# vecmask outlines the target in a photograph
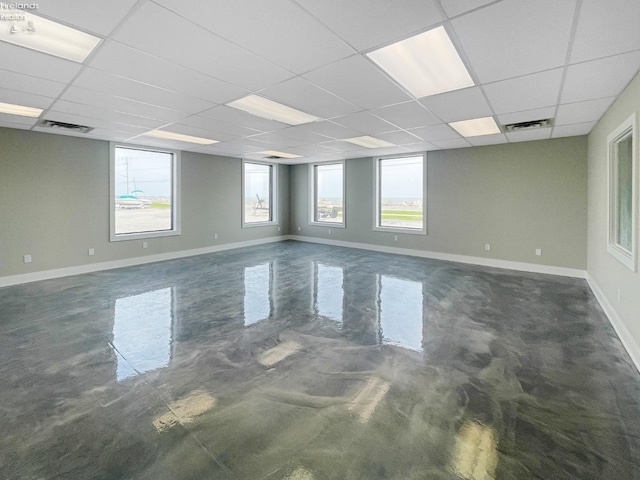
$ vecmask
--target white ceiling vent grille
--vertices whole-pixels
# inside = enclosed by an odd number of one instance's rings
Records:
[[[275,155],[269,155],[271,156],[266,156],[262,158],[264,159],[275,160],[279,159],[283,159],[284,157],[279,156]]]
[[[87,133],[93,130],[95,128],[86,126],[57,121],[44,119],[37,123],[40,126],[54,129],[58,129],[72,131],[80,133]]]
[[[539,120],[535,120],[502,125],[502,130],[505,132],[513,132],[525,130],[529,130],[541,128],[552,127],[553,123],[552,119],[543,119]]]

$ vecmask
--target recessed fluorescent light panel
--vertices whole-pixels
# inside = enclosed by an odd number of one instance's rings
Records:
[[[468,120],[449,123],[450,126],[455,129],[458,133],[464,137],[472,137],[502,133],[500,129],[493,118],[494,117],[484,117],[475,119]]]
[[[290,159],[299,158],[303,157],[300,155],[277,151],[263,151],[258,153],[271,157],[278,157]]]
[[[81,64],[100,42],[100,38],[44,18],[32,14],[24,10],[8,10],[2,12],[6,19],[7,15],[14,20],[6,23],[0,30],[0,40],[48,54],[56,56],[77,62]]]
[[[36,118],[40,116],[43,111],[42,109],[29,107],[18,105],[4,103],[0,103],[0,113],[4,113],[14,115]]]
[[[144,134],[145,136],[149,136],[157,138],[180,141],[185,142],[204,145],[208,145],[212,144],[219,143],[219,141],[205,138],[186,135],[171,132],[160,130],[154,130]]]
[[[319,118],[289,107],[256,95],[250,95],[241,99],[228,103],[228,106],[238,109],[257,116],[277,121],[291,125],[298,125],[313,122],[319,120]]]
[[[395,145],[389,142],[369,136],[361,136],[347,139],[343,140],[353,144],[368,148],[375,148],[395,146]]]
[[[443,26],[431,30],[372,52],[366,55],[399,83],[415,96],[419,98],[473,86],[474,83]]]

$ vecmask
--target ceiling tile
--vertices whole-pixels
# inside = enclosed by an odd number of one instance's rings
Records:
[[[361,148],[359,150],[353,151],[348,152],[345,156],[347,158],[360,158],[389,155],[404,154],[409,152],[406,147],[396,146],[391,147],[385,147],[368,149],[359,147]]]
[[[491,116],[493,113],[482,92],[479,87],[473,87],[445,93],[424,98],[420,100],[430,111],[439,117],[442,121],[447,123],[462,120]]]
[[[256,90],[292,77],[292,73],[192,23],[154,3],[148,2],[127,19],[113,36],[115,40],[206,74],[250,90]],[[179,32],[179,35],[167,34],[167,32]]]
[[[120,112],[160,120],[167,122],[173,122],[185,117],[186,113],[134,101],[78,87],[72,86],[59,98],[77,103],[82,103]]]
[[[600,0],[582,0],[578,24],[573,45],[570,61],[575,63],[627,52],[640,49],[640,29],[637,22],[640,18],[640,3],[636,0],[608,0],[604,2]]]
[[[89,67],[83,70],[73,83],[74,86],[95,90],[102,93],[175,110],[193,114],[214,106],[216,104],[188,96],[179,94],[115,75]]]
[[[79,6],[77,0],[57,0],[53,2],[39,2],[36,14],[60,21],[64,24],[74,26],[82,30],[93,32],[103,36],[108,36],[121,20],[126,17],[128,13],[135,4],[137,0],[119,0],[116,2],[107,2],[100,0],[82,0],[81,9]]]
[[[405,92],[370,62],[361,56],[354,56],[349,58],[321,68],[307,74],[304,77],[348,101],[366,109],[374,108],[410,100],[409,95]]]
[[[27,117],[15,115],[12,115],[4,113],[0,113],[0,122],[4,124],[12,124],[7,128],[19,128],[18,125],[27,128],[34,125],[39,119],[37,118]],[[12,125],[16,125],[16,127],[10,126]]]
[[[427,126],[442,123],[440,119],[430,112],[422,105],[416,101],[410,101],[398,104],[375,109],[370,111],[375,115],[403,129],[412,128],[423,126]]]
[[[64,100],[58,100],[52,105],[51,109],[56,111],[99,119],[117,122],[124,124],[133,125],[149,129],[159,128],[167,122],[164,121],[120,112],[101,107],[72,102]]]
[[[182,66],[142,52],[133,48],[114,41],[107,41],[92,60],[90,66],[144,83],[191,96],[217,103],[225,103],[243,96],[249,91]]]
[[[403,146],[410,152],[416,152],[431,151],[440,150],[440,148],[435,145],[431,143],[425,142],[421,142],[419,143],[411,144]]]
[[[226,2],[212,2],[208,0],[195,0],[190,3],[189,8],[184,8],[184,0],[156,0],[162,5],[217,34],[295,73],[300,74],[354,54],[354,50],[298,5],[288,0],[249,0]]]
[[[576,0],[540,0],[533,2],[524,2],[520,0],[505,0],[453,20],[452,24],[473,69],[482,83],[487,83],[549,69],[563,65],[567,54]]]
[[[289,125],[272,120],[262,118],[234,108],[229,107],[224,104],[203,112],[199,115],[240,126],[265,132],[276,130],[289,127]]]
[[[359,131],[365,134],[372,135],[380,133],[393,131],[398,129],[397,127],[367,112],[361,112],[334,119],[332,120],[335,122],[346,127]]]
[[[499,114],[509,113],[555,105],[559,94],[562,77],[562,68],[489,84],[483,87],[495,112]]]
[[[204,146],[197,149],[199,152],[220,155],[225,155],[234,157],[239,156],[241,157],[243,154],[256,151],[256,147],[227,143],[229,142],[225,142],[212,145]]]
[[[502,134],[489,135],[470,137],[466,139],[471,145],[476,146],[481,146],[499,144],[507,143],[508,141],[506,135],[501,133]]]
[[[95,128],[99,128],[112,131],[126,132],[130,132],[130,135],[142,133],[149,130],[146,128],[124,124],[110,120],[98,119],[81,115],[62,112],[54,110],[50,110],[45,117],[46,119],[51,120],[88,126]],[[49,133],[53,133],[52,129],[48,128]]]
[[[318,117],[323,118],[330,118],[349,114],[361,110],[361,108],[344,100],[300,77],[297,77],[267,88],[259,92],[259,95]]]
[[[422,139],[403,130],[400,130],[391,132],[379,134],[375,137],[384,140],[396,145],[401,145],[414,144]]]
[[[0,70],[0,85],[6,89],[30,93],[36,93],[43,96],[54,98],[60,94],[66,86],[64,83],[51,81],[41,78],[9,71],[7,70]]]
[[[278,133],[262,133],[248,138],[251,140],[265,143],[265,149],[267,149],[267,145],[270,145],[269,149],[274,149],[271,147],[275,146],[292,147],[302,145],[304,144],[304,142],[286,137],[283,136]]]
[[[585,123],[581,123],[565,125],[555,126],[552,132],[552,138],[556,138],[572,136],[586,135],[590,133],[596,122],[587,122]]]
[[[550,137],[552,129],[550,128],[541,128],[532,130],[515,132],[510,132],[506,134],[510,142],[517,142],[539,140],[551,138]]]
[[[215,140],[219,142],[226,141],[236,138],[235,136],[196,127],[179,123],[174,123],[172,124],[162,126],[161,130],[170,132]]]
[[[450,18],[486,5],[496,1],[497,0],[466,0],[462,1],[458,0],[439,0],[448,17]]]
[[[635,75],[640,67],[640,51],[630,53],[574,65],[568,67],[560,103],[570,103],[612,96],[617,96]]]
[[[357,150],[363,147],[345,141],[337,140],[335,141],[327,142],[320,144],[328,148],[342,152],[345,152]]]
[[[435,1],[431,0],[396,0],[391,7],[388,0],[325,0],[321,1],[311,0],[295,0],[304,8],[353,46],[360,51],[396,41],[409,35],[423,30],[442,21],[443,17]]]
[[[556,116],[555,125],[562,125],[589,122],[600,120],[600,118],[613,102],[616,97],[608,97],[606,98],[561,105],[558,108]]]
[[[553,106],[544,108],[528,110],[517,112],[499,115],[498,120],[501,125],[531,121],[553,118],[557,107]]]
[[[317,143],[329,140],[331,138],[326,136],[317,134],[307,130],[303,130],[298,127],[292,127],[284,129],[278,131],[279,135],[297,140],[306,143]]]
[[[409,132],[419,137],[428,142],[453,139],[459,139],[462,137],[446,124],[441,124],[432,126],[422,127],[406,130]]]
[[[294,127],[297,129],[311,132],[331,138],[336,139],[352,138],[361,134],[361,132],[337,124],[332,121],[318,121]]]
[[[54,98],[39,95],[32,93],[21,92],[0,88],[0,102],[43,109],[47,109],[54,102]]]
[[[232,124],[222,121],[201,116],[194,115],[180,120],[181,124],[192,126],[203,129],[229,135],[235,137],[244,137],[260,133],[260,131],[255,129],[246,128],[242,126]]]
[[[431,142],[442,149],[449,149],[464,148],[472,146],[466,139],[453,139],[451,140],[442,140]]]
[[[29,49],[0,41],[0,58],[2,58],[2,68],[6,70],[42,78],[53,81],[67,83],[75,77],[82,67],[81,64],[49,55]]]

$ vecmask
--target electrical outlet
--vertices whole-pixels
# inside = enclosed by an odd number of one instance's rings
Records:
[[[299,225],[297,229],[298,231],[299,233],[301,231],[301,227]]]
[[[148,242],[144,241],[142,243],[142,248],[144,249],[148,248]]]
[[[93,256],[95,255],[95,251],[94,248],[89,248],[88,250],[88,254],[89,256]]]
[[[218,235],[216,232],[214,235],[214,239],[217,240],[218,239]]]
[[[538,248],[535,251],[535,255],[537,256],[541,256],[542,254],[542,249]]]
[[[394,241],[398,241],[398,235],[394,235]]]
[[[28,254],[26,255],[24,255],[23,258],[24,263],[31,263],[32,261],[32,256]]]
[[[490,251],[491,249],[491,245],[489,244],[485,244],[485,251]]]
[[[277,228],[278,233],[279,232],[281,231],[281,227],[279,225]]]
[[[332,233],[332,229],[328,229],[328,232],[330,236]]]

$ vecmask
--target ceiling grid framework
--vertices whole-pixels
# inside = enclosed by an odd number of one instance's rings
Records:
[[[108,7],[96,0],[86,0],[81,11],[72,0],[58,0],[29,12],[98,37],[101,42],[81,64],[0,40],[0,55],[5,59],[0,69],[0,103],[43,109],[39,118],[0,113],[0,126],[258,160],[273,150],[301,156],[279,161],[288,164],[496,144],[587,134],[640,68],[640,32],[634,19],[640,18],[640,2],[633,0],[569,0],[560,3],[555,0],[471,0],[464,2],[452,0],[277,0],[266,2],[259,0],[124,0]],[[418,99],[368,57],[370,53],[432,30],[443,26],[475,85]],[[252,94],[302,112],[317,120],[295,125],[264,118],[232,107],[234,103]],[[448,124],[489,117],[499,125],[552,118],[551,127],[468,137],[463,137]],[[90,126],[93,130],[85,134],[38,126],[41,119]],[[218,142],[202,145],[148,135],[158,130]],[[371,137],[393,145],[369,149],[348,142],[359,137]]]

